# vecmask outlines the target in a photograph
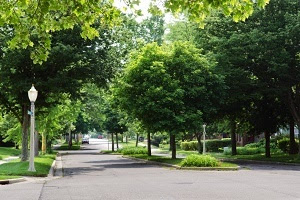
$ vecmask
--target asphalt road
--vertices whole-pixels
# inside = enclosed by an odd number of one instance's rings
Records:
[[[62,157],[64,172],[64,177],[51,179],[45,178],[40,179],[32,178],[25,182],[4,186],[0,186],[0,199],[7,200],[90,200],[115,200],[119,199],[126,200],[137,200],[141,199],[162,200],[176,199],[227,200],[292,200],[300,199],[300,166],[284,166],[274,165],[270,166],[258,165],[247,165],[245,170],[227,172],[211,171],[207,172],[201,171],[189,171],[177,170],[144,164],[144,163],[122,158],[115,155],[103,155],[99,154],[99,149],[107,149],[107,141],[103,140],[91,140],[89,145],[84,145],[82,150],[78,151],[71,151]]]

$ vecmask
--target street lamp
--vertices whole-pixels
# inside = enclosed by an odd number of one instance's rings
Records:
[[[203,124],[203,130],[204,128],[203,135],[203,154],[206,154],[205,142],[205,138],[206,130],[205,132],[206,124]]]
[[[30,112],[31,118],[30,135],[30,154],[29,167],[28,171],[36,172],[34,165],[34,140],[35,122],[35,107],[34,102],[35,102],[37,98],[38,92],[34,87],[33,84],[31,88],[28,92],[28,96],[31,103],[31,114]]]

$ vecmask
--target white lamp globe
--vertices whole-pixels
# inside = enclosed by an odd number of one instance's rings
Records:
[[[37,98],[38,94],[38,92],[34,87],[34,86],[33,84],[31,88],[28,92],[28,95],[30,102],[35,102]]]

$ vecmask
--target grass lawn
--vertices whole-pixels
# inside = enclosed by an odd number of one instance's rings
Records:
[[[101,152],[99,153],[108,154],[119,155],[122,154],[116,151],[112,152],[111,150],[101,150]]]
[[[11,161],[11,162],[0,165],[0,176],[8,176],[6,175],[13,176],[40,176],[44,177],[48,175],[49,170],[51,167],[52,163],[56,156],[55,154],[45,154],[47,155],[42,155],[38,157],[35,157],[34,162],[35,160],[35,166],[36,172],[30,172],[28,171],[29,163],[28,161],[24,162],[21,162],[20,159]]]
[[[267,158],[266,159],[265,154],[244,155],[237,155],[233,156],[229,155],[225,155],[221,153],[211,153],[211,155],[217,158],[222,159],[237,159],[248,160],[267,161],[273,162],[292,163],[299,163],[300,165],[300,157],[297,155],[292,155],[279,153],[275,154],[271,154],[271,158]]]
[[[20,178],[20,176],[4,176],[0,175],[0,180],[4,180],[13,179]]]
[[[21,154],[21,150],[20,149],[16,149],[12,147],[0,147],[0,160],[11,156],[17,156]]]
[[[79,150],[80,148],[80,144],[72,144],[72,145],[71,149],[68,148],[68,144],[65,143],[61,145],[57,150]]]
[[[130,157],[132,157],[152,161],[164,163],[168,163],[169,164],[181,166],[181,160],[182,162],[183,158],[172,159],[168,157],[158,156],[150,156],[139,154],[135,155],[130,155]],[[220,167],[237,167],[237,165],[235,164],[226,162],[222,162]]]

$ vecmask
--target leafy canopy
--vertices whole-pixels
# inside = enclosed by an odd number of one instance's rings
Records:
[[[92,26],[95,22],[112,26],[116,25],[119,21],[120,11],[113,6],[113,0],[22,0],[17,0],[13,1],[1,0],[0,15],[0,27],[10,27],[15,32],[8,43],[10,48],[31,48],[31,57],[35,63],[41,63],[47,59],[51,45],[51,33],[62,30],[74,28],[75,24],[81,26],[82,31],[81,36],[86,39],[92,39],[99,36],[99,32]],[[232,16],[234,21],[244,20],[252,14],[255,3],[251,0],[217,0],[213,1],[209,0],[197,0],[193,1],[181,0],[167,0],[162,3],[166,10],[174,14],[183,13],[187,13],[189,19],[198,23],[203,26],[203,20],[215,10],[221,10],[226,16]],[[163,11],[157,4],[162,4],[161,0],[151,0],[152,3],[150,9],[151,12],[157,14]],[[139,0],[122,0],[132,7],[140,2]],[[268,0],[257,0],[257,5],[262,8],[270,1]]]

